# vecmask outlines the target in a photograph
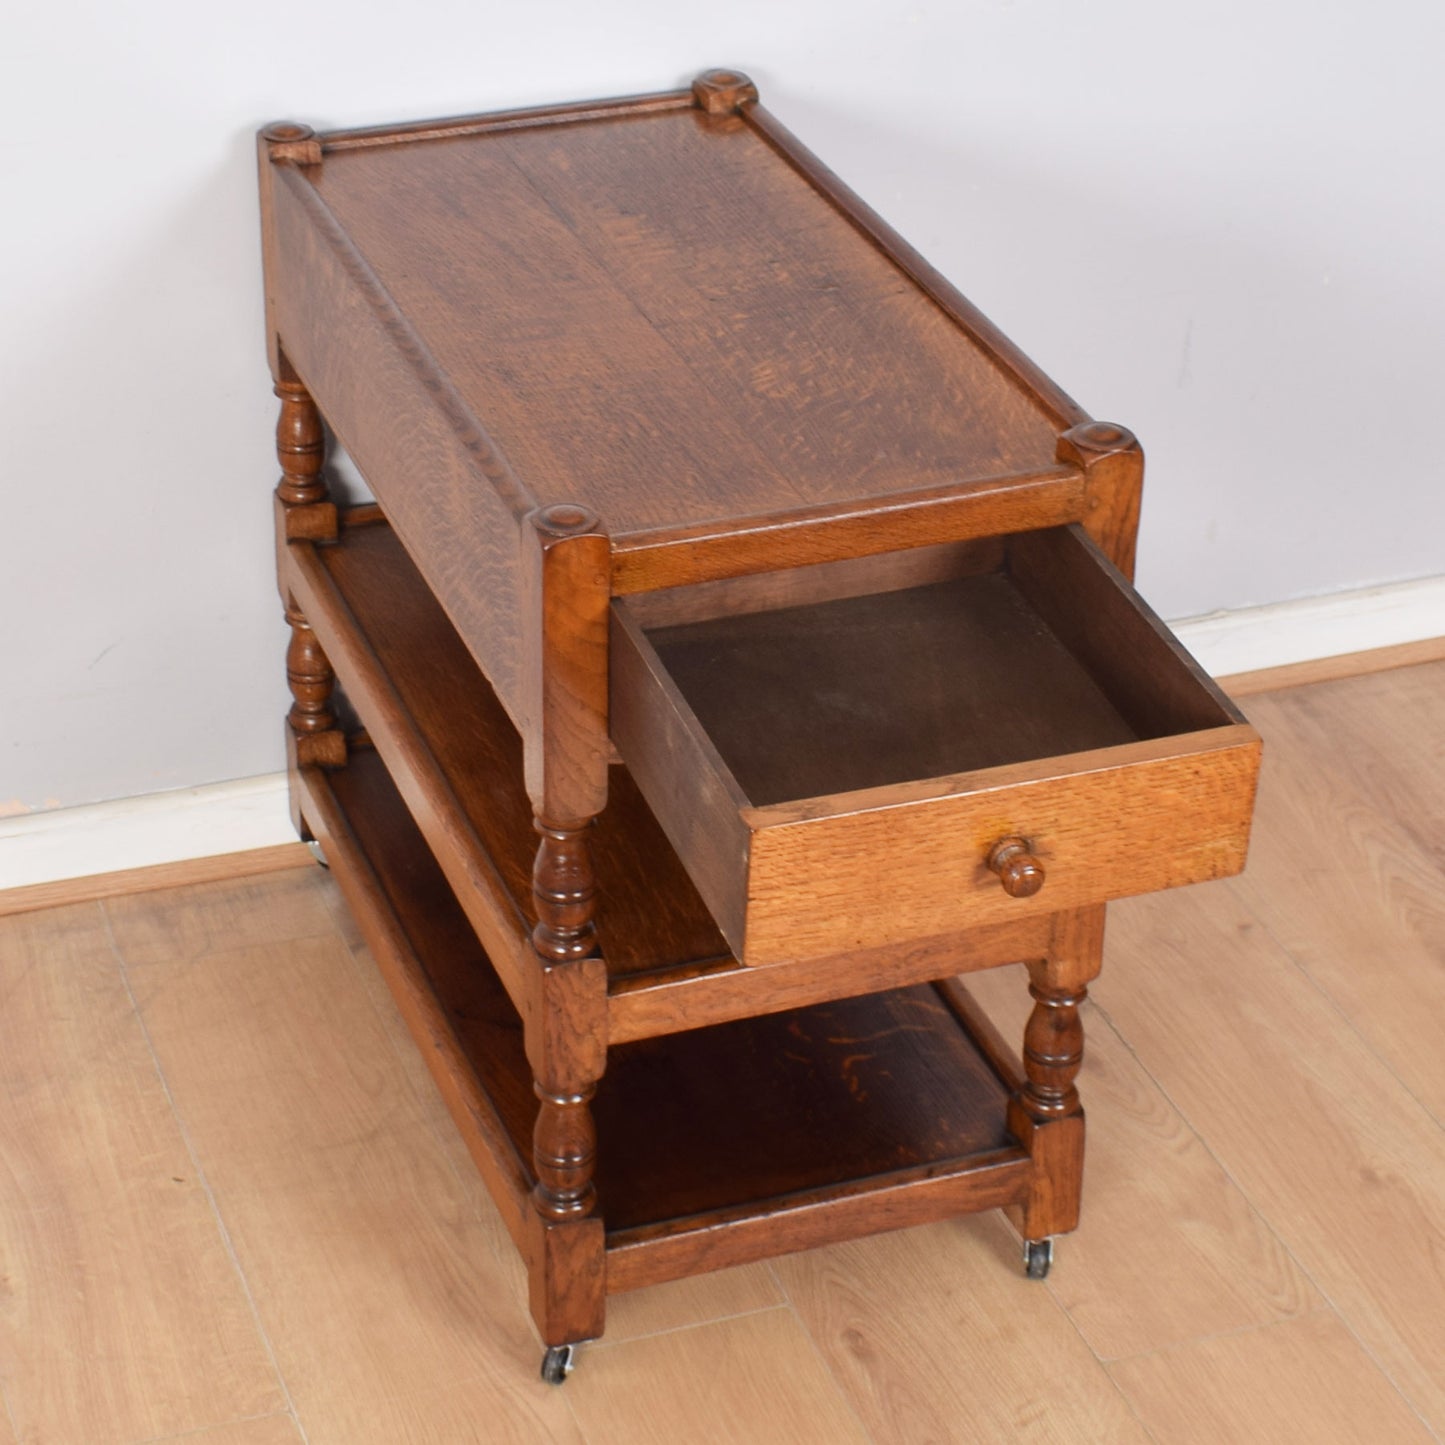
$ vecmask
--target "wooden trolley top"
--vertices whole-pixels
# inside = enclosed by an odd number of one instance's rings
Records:
[[[1019,480],[1063,481],[1056,438],[1085,415],[763,110],[744,78],[710,71],[690,91],[449,121],[287,138],[272,127],[270,157],[290,152],[289,186],[316,224],[344,246],[371,299],[404,323],[414,362],[448,400],[516,511],[565,501],[597,512],[618,555],[620,592],[739,569],[694,558],[687,577],[627,571],[626,556],[725,534],[825,529],[868,503],[899,509]],[[828,551],[843,555],[871,549],[841,543]],[[806,559],[778,554],[767,566]]]
[[[523,687],[538,658],[529,568],[539,534],[591,532],[607,538],[588,594],[620,595],[1082,522],[1126,573],[1131,565],[1141,467],[1136,441],[1125,429],[1092,421],[763,109],[745,77],[711,70],[683,92],[328,134],[284,122],[260,132],[261,190],[271,362],[276,378],[303,383],[373,489],[397,535],[524,732],[540,705]],[[582,601],[576,578],[570,607],[596,621],[599,603]]]

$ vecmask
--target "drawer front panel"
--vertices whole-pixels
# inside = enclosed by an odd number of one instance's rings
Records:
[[[1016,766],[975,775],[949,795],[885,803],[855,794],[851,807],[838,798],[748,812],[752,835],[748,866],[745,934],[739,956],[748,964],[761,965],[900,942],[938,932],[988,925],[1238,873],[1244,862],[1259,763],[1260,743],[1250,727],[1241,726],[1111,750],[1060,775],[1023,777]],[[1044,886],[1030,898],[1011,897],[985,863],[994,845],[1008,836],[1022,837],[1045,868]]]

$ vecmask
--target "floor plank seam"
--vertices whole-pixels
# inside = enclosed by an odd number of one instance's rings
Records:
[[[474,1219],[482,1224],[487,1248],[493,1259],[505,1273],[513,1260],[502,1251],[511,1247],[510,1237],[504,1232],[500,1242],[486,1212],[489,1207],[475,1189],[475,1175],[470,1182],[463,1176],[442,1133],[442,1126],[435,1109],[428,1108],[418,1094],[401,1049],[412,1045],[399,1043],[394,1030],[382,1016],[376,995],[372,990],[363,988],[363,993],[410,1088],[421,1113],[429,1135],[438,1146],[438,1154],[457,1185]],[[348,939],[338,920],[337,936],[356,970],[375,968],[375,964],[361,953]],[[334,888],[324,890],[325,905],[334,920],[339,895]],[[432,1083],[433,1099],[446,1115],[446,1105]],[[540,1349],[543,1343],[532,1325]],[[526,1322],[533,1324],[528,1313]],[[388,990],[384,997],[392,998]]]
[[[1233,880],[1227,880],[1226,888],[1242,909],[1246,911],[1268,938],[1293,965],[1311,987],[1362,1046],[1390,1076],[1438,1130],[1445,1134],[1445,1123],[1400,1075],[1388,1058],[1381,1054],[1370,1037],[1363,1032],[1344,1008],[1315,976],[1309,966],[1298,957],[1295,952],[1280,939],[1271,927],[1236,890]]]
[[[148,1437],[140,1441],[128,1442],[128,1445],[173,1445],[178,1442],[198,1439],[217,1430],[254,1424],[269,1420],[287,1419],[300,1430],[299,1423],[290,1409],[283,1411],[271,1411],[227,1421],[213,1423],[176,1434]]]
[[[3,1405],[6,1419],[13,1439],[18,1442],[22,1439],[15,1415],[10,1403],[8,1392],[5,1388],[2,1377],[11,1373],[7,1370],[0,1374],[0,1405]]]
[[[598,1351],[626,1346],[754,1316],[791,1308],[786,1298],[773,1304],[679,1324],[662,1329],[652,1330],[611,1339],[605,1336],[586,1345],[587,1352]]]
[[[280,1365],[272,1340],[264,1325],[256,1299],[209,1179],[201,1163],[188,1126],[177,1105],[172,1089],[163,1069],[148,1026],[133,989],[124,955],[115,936],[112,920],[104,902],[99,902],[106,934],[125,991],[153,1064],[158,1080],[199,1183],[209,1204],[221,1241],[238,1279],[255,1327],[272,1368],[286,1406],[286,1413],[291,1417],[303,1445],[309,1445],[309,1438]]]
[[[1158,1347],[1101,1359],[1107,1368],[1166,1355],[1171,1352],[1261,1332],[1315,1317],[1333,1317],[1348,1329],[1338,1311],[1326,1298],[1326,1306],[1307,1309],[1297,1314],[1284,1316],[1269,1320],[1253,1321],[1231,1329],[1215,1331],[1174,1340]]]
[[[1146,1066],[1132,1044],[1098,1000],[1094,999],[1095,1006],[1107,1024],[1146,1076],[1195,1137],[1229,1182],[1239,1193],[1290,1260],[1338,1318],[1343,1327],[1408,1408],[1437,1442],[1441,1438],[1396,1377],[1361,1336],[1348,1315],[1290,1246],[1272,1219],[1240,1181],[1162,1082]],[[1314,1311],[1306,1311],[1302,1314],[1285,1318],[1301,1318]],[[1253,911],[1246,909],[1251,918],[1255,918]]]
[[[783,1302],[778,1308],[786,1309],[800,1330],[829,1381],[859,1430],[862,1439],[873,1445],[877,1445],[875,1437],[862,1417],[842,1379],[838,1375],[824,1353],[819,1342],[797,1308],[787,1290],[783,1287]],[[781,1289],[781,1281],[769,1265],[769,1272]]]
[[[817,1340],[798,1310],[790,1292],[775,1266],[775,1260],[769,1259],[763,1262],[767,1274],[781,1298],[779,1307],[787,1309],[802,1330],[814,1352],[820,1361],[827,1376],[838,1392],[858,1426],[865,1440],[876,1443],[875,1438],[863,1420],[838,1374],[824,1355]]]
[[[1163,1445],[1138,1412],[1133,1401],[1114,1376],[1109,1361],[1105,1360],[1094,1347],[1070,1311],[1059,1298],[1054,1280],[1045,1280],[1045,1287],[1049,1295],[1098,1367],[1104,1377],[1122,1401],[1131,1418],[1135,1420],[1146,1437],[1157,1445]]]
[[[13,1440],[19,1442],[23,1439],[9,1396],[9,1392],[5,1384],[5,1379],[10,1373],[9,1369],[0,1371],[0,1403],[3,1407]],[[91,905],[99,911],[101,907],[98,901]]]
[[[572,1421],[581,1445],[593,1445],[593,1438],[588,1432],[577,1410],[574,1395],[570,1394],[564,1388],[562,1392],[568,1415]]]
[[[782,1296],[777,1303],[614,1339],[605,1338],[587,1343],[587,1353],[658,1338],[685,1330],[699,1328],[790,1307],[785,1291],[769,1265],[769,1273]],[[463,1195],[470,1200],[473,1214],[480,1216],[482,1207],[466,1186],[456,1162],[449,1151],[443,1148],[440,1152],[453,1176],[462,1188]],[[356,969],[374,966],[347,939],[338,919],[337,933]],[[565,1397],[569,1412],[583,1440],[591,1439],[570,1397]],[[424,1109],[427,1128],[434,1139],[441,1143],[440,1124],[433,1111]],[[383,1028],[393,1055],[399,1057],[402,1047],[391,1028]],[[326,889],[323,896],[331,916],[336,917],[337,895],[333,889]],[[494,1258],[505,1267],[508,1261],[501,1257],[497,1241],[493,1240],[490,1229],[487,1233],[489,1248]],[[380,1020],[380,1006],[373,992],[367,989],[366,993],[373,1012]],[[416,1087],[407,1074],[408,1080],[415,1094]],[[829,1379],[835,1378],[829,1369]]]

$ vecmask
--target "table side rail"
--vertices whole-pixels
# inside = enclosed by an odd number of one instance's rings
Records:
[[[324,153],[545,126],[615,120],[625,116],[640,116],[694,108],[695,102],[691,89],[637,94],[623,97],[488,112],[424,121],[331,130],[319,133],[318,137]]]
[[[539,505],[486,432],[305,174],[305,168],[284,161],[274,165],[266,225],[277,259],[268,259],[267,288],[281,349],[384,508],[389,520],[514,721],[524,721],[521,535],[524,520]],[[466,556],[466,575],[452,575],[425,559]]]
[[[681,1220],[611,1232],[607,1237],[607,1292],[617,1293],[713,1270],[1017,1203],[1029,1193],[1035,1167],[1022,1146],[1003,1148],[955,1160],[721,1210]]]
[[[1061,464],[1040,471],[961,481],[954,485],[810,509],[746,517],[687,528],[617,534],[613,539],[612,591],[619,596],[765,572],[857,559],[944,543],[961,542],[1064,525],[1085,519],[1090,495],[1083,470]]]
[[[461,905],[519,1011],[525,1009],[536,964],[527,919],[521,914],[463,811],[443,771],[431,753],[312,544],[295,542],[282,549],[283,586],[296,596],[340,680]]]
[[[1031,914],[1023,918],[872,949],[799,960],[759,970],[733,960],[731,966],[670,975],[618,979],[609,1000],[609,1041],[615,1043],[678,1032],[764,1013],[780,1012],[848,995],[878,992],[1048,955],[1054,936],[1054,918],[1047,914]]]
[[[1062,430],[1090,419],[1088,413],[1041,370],[889,224],[834,173],[784,125],[759,104],[742,107],[744,121],[906,275],[940,307],[995,363],[1038,403]]]
[[[936,992],[972,1038],[981,1055],[1010,1095],[1018,1095],[1025,1087],[1025,1072],[1019,1048],[1009,1044],[962,979],[951,977],[934,982]],[[1031,957],[1046,957],[1049,950],[1043,950]],[[1019,961],[1027,961],[1022,955]]]

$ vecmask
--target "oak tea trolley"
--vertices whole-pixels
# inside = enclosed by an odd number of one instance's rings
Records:
[[[576,1344],[602,1334],[607,1294],[885,1229],[1002,1206],[1020,1228],[1029,1275],[1045,1274],[1056,1237],[1077,1225],[1083,1153],[1080,1000],[1099,969],[1106,899],[1228,875],[1243,866],[1259,757],[1258,737],[1130,588],[1143,458],[1128,430],[1090,419],[768,114],[744,75],[712,70],[678,93],[327,134],[276,124],[259,137],[269,358],[281,404],[275,507],[279,582],[290,627],[288,744],[294,822],[324,853],[528,1267],[546,1379],[562,1380]],[[1019,1057],[981,1017],[959,975],[1024,960],[1034,1004]],[[329,495],[323,467],[327,428],[352,457],[376,501],[343,508]]]

